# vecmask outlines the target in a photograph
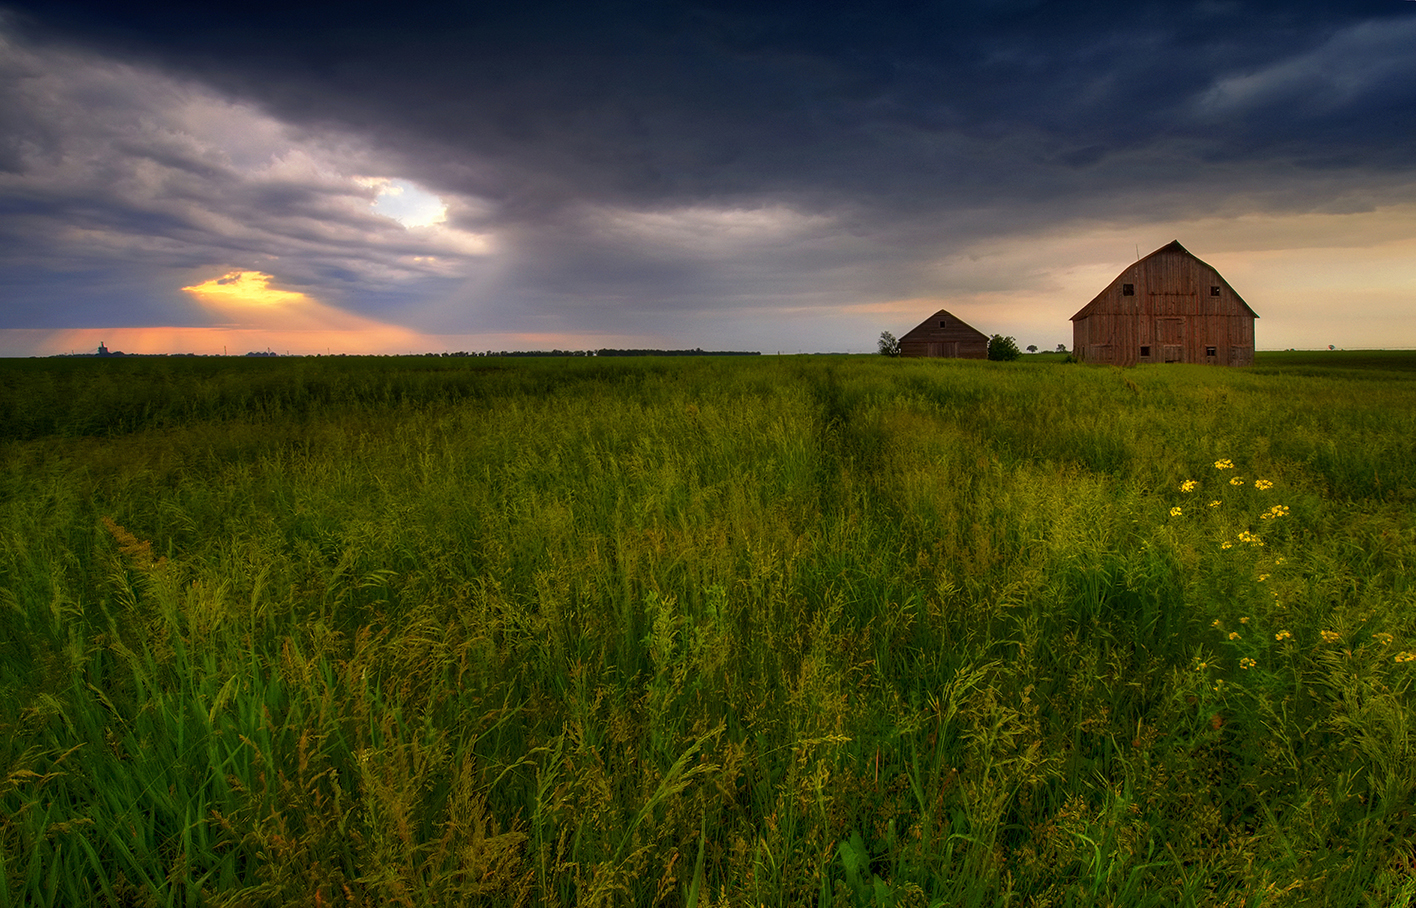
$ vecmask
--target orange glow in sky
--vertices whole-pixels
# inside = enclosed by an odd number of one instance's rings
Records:
[[[193,353],[211,355],[269,351],[299,355],[331,353],[364,354],[406,354],[449,350],[590,349],[601,347],[669,347],[667,338],[578,333],[502,333],[447,335],[427,334],[328,305],[306,294],[271,286],[279,279],[261,271],[232,270],[225,275],[181,288],[219,320],[217,324],[128,327],[0,330],[0,356],[20,356],[94,350],[102,340],[110,350],[141,354]]]
[[[208,350],[221,337],[222,345],[304,353],[331,350],[362,353],[421,349],[426,342],[418,332],[325,304],[301,292],[277,288],[275,277],[262,271],[233,270],[218,278],[181,288],[222,321],[221,325],[196,328],[159,328],[151,339],[155,342],[162,336],[167,344],[190,344],[202,337]]]
[[[208,280],[200,284],[181,288],[203,303],[217,308],[238,307],[269,307],[313,302],[303,293],[272,288],[268,285],[274,279],[271,275],[257,271],[231,271],[222,277]]]

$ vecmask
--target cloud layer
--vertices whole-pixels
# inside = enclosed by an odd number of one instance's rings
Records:
[[[1067,317],[1131,259],[1177,237],[1239,285],[1248,271],[1264,284],[1241,289],[1261,315],[1261,346],[1318,346],[1345,329],[1325,324],[1319,301],[1335,292],[1389,314],[1410,305],[1416,176],[1416,3],[1194,3],[1065,5],[1019,0],[979,0],[928,8],[715,3],[385,6],[355,3],[338,14],[223,4],[173,8],[79,3],[12,6],[0,33],[0,285],[7,299],[0,327],[33,329],[155,325],[216,326],[215,315],[181,290],[235,271],[270,274],[271,284],[357,318],[404,327],[415,339],[600,338],[618,344],[784,349],[868,349],[879,330],[903,331],[942,304],[983,328],[1047,346],[1071,340]],[[1393,344],[1393,322],[1344,345]],[[1321,261],[1341,287],[1293,270]]]

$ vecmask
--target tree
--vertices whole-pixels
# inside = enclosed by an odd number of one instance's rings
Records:
[[[1032,354],[1037,352],[1038,349],[1036,345],[1029,345],[1026,349],[1028,353]]]
[[[1066,353],[1067,351],[1066,347],[1064,343],[1059,343],[1056,348],[1055,352],[1060,353]]]
[[[880,354],[885,356],[896,357],[900,355],[900,347],[899,342],[888,330],[881,333],[878,344],[878,349]]]
[[[1021,352],[1017,346],[1014,337],[1006,337],[996,334],[991,337],[988,346],[988,359],[995,361],[1010,361],[1015,360],[1021,356]]]

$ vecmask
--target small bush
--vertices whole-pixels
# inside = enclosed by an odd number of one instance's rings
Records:
[[[1021,353],[1013,337],[1006,337],[996,334],[990,338],[988,346],[988,359],[995,361],[1013,361],[1020,357]]]

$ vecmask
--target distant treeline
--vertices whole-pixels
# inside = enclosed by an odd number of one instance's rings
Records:
[[[601,356],[753,356],[760,355],[760,351],[706,351],[700,348],[689,350],[626,349],[606,349],[596,350],[596,355]]]
[[[700,348],[675,350],[655,349],[620,349],[602,348],[597,350],[508,351],[477,353],[470,353],[463,351],[441,354],[441,356],[534,357],[599,356],[758,356],[761,351],[706,351]],[[440,354],[424,354],[428,356],[436,356]]]

